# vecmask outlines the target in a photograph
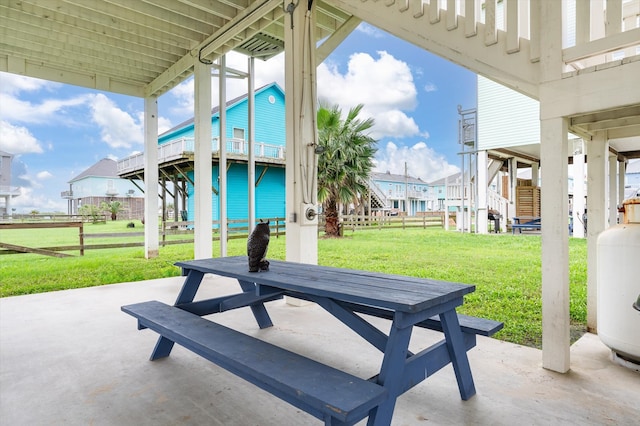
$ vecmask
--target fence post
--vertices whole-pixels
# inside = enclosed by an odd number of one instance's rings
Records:
[[[84,238],[83,227],[83,223],[84,222],[80,221],[79,226],[79,239],[80,251],[80,255],[83,256],[84,254]]]

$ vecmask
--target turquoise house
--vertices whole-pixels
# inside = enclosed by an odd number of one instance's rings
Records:
[[[255,178],[255,218],[260,219],[285,218],[285,107],[284,90],[276,83],[272,83],[255,90],[255,134],[254,138]],[[246,221],[249,217],[248,208],[248,96],[244,95],[226,102],[226,115],[227,199],[227,217],[230,222],[229,228],[236,226],[247,227]],[[161,178],[173,182],[174,193],[168,190],[173,197],[176,209],[179,204],[183,220],[193,221],[195,209],[194,184],[194,122],[193,117],[158,136],[158,158]],[[218,221],[220,216],[219,182],[218,184],[220,149],[219,107],[214,107],[211,114],[212,138],[212,221]],[[143,169],[142,154],[119,160],[119,175],[125,177],[139,175]],[[162,182],[162,187],[170,187]]]

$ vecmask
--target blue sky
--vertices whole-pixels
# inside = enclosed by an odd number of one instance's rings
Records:
[[[372,117],[376,123],[371,134],[378,140],[377,171],[403,174],[406,161],[409,174],[429,182],[456,172],[460,163],[457,139],[458,104],[465,109],[476,107],[476,77],[473,73],[366,24],[361,24],[318,68],[318,96],[331,104],[339,104],[344,112],[354,105],[363,104],[362,118]],[[14,154],[12,186],[21,186],[22,195],[11,200],[18,214],[36,209],[42,212],[66,211],[66,201],[59,194],[69,188],[68,181],[101,159],[107,157],[118,159],[141,151],[143,146],[143,99],[28,78],[0,72],[0,150]],[[193,116],[193,80],[189,79],[159,98],[159,129],[160,133]],[[256,59],[256,87],[276,81],[284,88],[284,57],[280,55],[266,62]],[[228,79],[227,96],[232,98],[246,93],[246,80]],[[243,55],[229,54],[227,60],[227,66],[245,70],[247,61]],[[213,81],[214,106],[217,102],[218,83]]]

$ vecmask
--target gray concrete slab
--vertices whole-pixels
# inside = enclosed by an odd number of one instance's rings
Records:
[[[158,335],[149,330],[137,331],[135,319],[120,311],[120,306],[153,299],[172,304],[182,283],[182,278],[165,279],[14,297],[0,299],[0,425],[239,425],[317,425],[321,422],[180,347],[176,347],[169,358],[154,362],[147,361]],[[610,353],[595,335],[587,334],[571,347],[572,370],[566,374],[558,374],[541,368],[541,351],[482,337],[469,355],[478,394],[467,402],[460,399],[452,368],[443,369],[399,398],[392,424],[396,426],[428,424],[447,425],[640,425],[640,374],[609,361]],[[248,309],[218,314],[217,321],[363,377],[369,377],[379,369],[381,355],[314,304],[296,308],[278,300],[268,305],[275,327],[260,331]],[[237,286],[232,280],[207,275],[201,287],[201,297],[234,292]],[[419,329],[411,342],[417,348],[436,340],[439,334]],[[376,324],[383,328],[389,324],[381,320]]]

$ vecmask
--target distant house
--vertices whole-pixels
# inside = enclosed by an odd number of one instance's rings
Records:
[[[140,189],[140,182],[119,178],[117,171],[117,161],[110,159],[104,158],[69,181],[69,190],[61,192],[61,197],[68,200],[68,214],[78,214],[78,210],[85,205],[94,205],[99,207],[103,202],[120,201],[124,207],[120,217],[131,219],[136,218],[142,219],[144,212],[144,195]]]
[[[0,200],[4,202],[0,204],[0,218],[7,216],[12,216],[11,199],[20,195],[20,191],[18,187],[11,186],[11,166],[13,155],[4,151],[0,151]]]
[[[640,197],[640,159],[630,160],[626,170],[626,177],[624,198]]]
[[[285,105],[284,92],[275,82],[255,90],[255,138],[254,152],[256,165],[255,170],[255,213],[257,218],[283,218],[285,214]],[[173,197],[176,210],[180,209],[182,218],[190,221],[194,220],[195,205],[194,188],[194,119],[192,118],[158,136],[158,158],[161,184]],[[248,208],[248,96],[244,95],[226,102],[226,118],[227,198],[227,216],[229,220],[245,220],[249,217]],[[220,215],[219,182],[218,183],[220,151],[219,106],[211,110],[212,140],[212,220],[219,220]],[[118,160],[118,176],[125,178],[142,178],[144,174],[143,153]]]
[[[380,198],[384,197],[385,208],[380,210],[388,210],[390,214],[401,214],[409,216],[414,216],[418,213],[433,210],[434,206],[429,203],[429,185],[421,179],[405,175],[391,174],[390,172],[382,173],[373,172],[370,176],[370,180],[369,185],[372,190],[372,194],[381,193]]]

